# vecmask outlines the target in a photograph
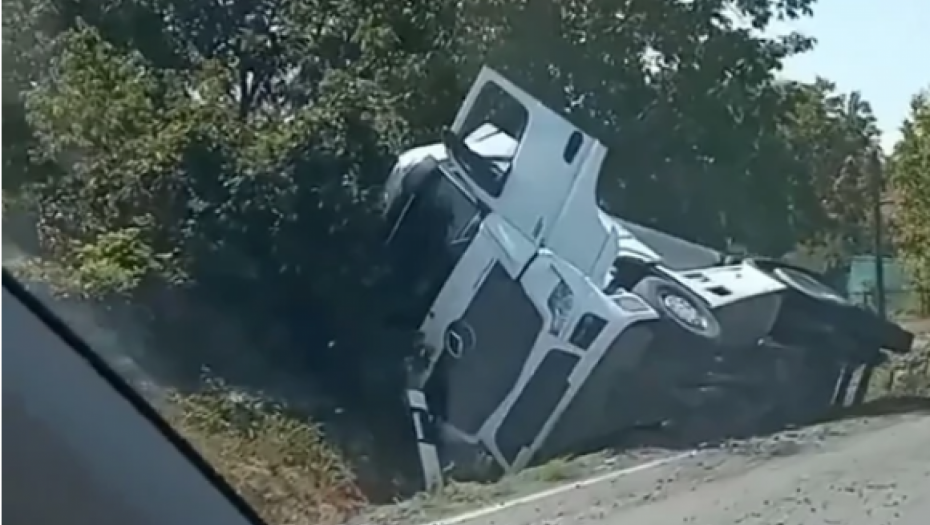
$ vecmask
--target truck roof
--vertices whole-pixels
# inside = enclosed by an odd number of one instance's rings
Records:
[[[618,227],[629,232],[634,237],[658,255],[662,259],[662,264],[673,270],[682,271],[708,267],[717,264],[723,256],[721,252],[705,246],[638,224],[616,217],[610,216]]]

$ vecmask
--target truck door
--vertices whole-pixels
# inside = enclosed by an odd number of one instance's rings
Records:
[[[449,151],[490,206],[538,245],[544,244],[579,177],[592,177],[596,180],[606,148],[593,138],[583,133],[569,122],[492,69],[485,67],[479,73],[444,140]]]

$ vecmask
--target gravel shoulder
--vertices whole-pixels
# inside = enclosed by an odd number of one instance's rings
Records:
[[[586,479],[605,475],[663,458],[681,452],[658,449],[629,450],[619,454],[606,452],[562,460],[556,460],[544,465],[527,469],[517,474],[489,484],[458,482],[450,483],[440,492],[433,494],[424,493],[407,500],[391,505],[378,506],[351,521],[348,525],[389,524],[408,525],[429,523],[522,498]]]
[[[597,519],[578,520],[578,523],[673,523],[714,524],[726,523],[752,525],[825,523],[843,525],[872,525],[887,524],[916,525],[924,522],[930,511],[930,449],[926,445],[930,430],[930,416],[918,416],[904,419],[888,427],[831,443],[818,449],[792,457],[769,462],[743,474],[700,485],[692,490],[680,491],[661,502],[621,509]]]
[[[880,461],[901,433],[912,436],[909,441],[924,443],[930,434],[930,416],[902,415],[875,417],[851,417],[762,437],[732,441],[693,452],[692,456],[661,466],[588,484],[581,482],[586,479],[608,477],[610,473],[683,453],[679,450],[643,450],[614,455],[599,454],[531,469],[492,485],[452,484],[441,494],[427,495],[394,505],[376,508],[352,523],[357,524],[412,524],[441,523],[445,525],[525,525],[573,523],[613,523],[629,514],[646,512],[646,523],[694,523],[681,513],[700,516],[700,509],[692,509],[694,502],[705,504],[712,520],[718,520],[720,502],[747,498],[722,497],[724,492],[744,485],[761,494],[769,492],[754,485],[756,479],[777,478],[776,489],[797,478],[811,459],[849,449],[853,458],[864,448],[859,442],[886,444],[876,449]],[[535,494],[558,486],[567,487],[560,492],[544,498],[525,500]],[[480,510],[504,504],[505,509],[484,513]],[[924,461],[930,473],[930,450],[926,450]],[[900,454],[911,454],[906,441]],[[526,501],[515,506],[507,503],[522,498]],[[691,494],[705,494],[692,502]],[[710,496],[721,490],[715,501]],[[851,525],[856,522],[843,521],[843,525]],[[661,517],[667,511],[670,517]]]
[[[896,416],[834,422],[799,431],[782,433],[765,439],[749,440],[699,452],[693,457],[661,467],[573,490],[548,498],[459,522],[464,525],[604,524],[637,523],[746,524],[833,523],[844,525],[897,523],[917,525],[917,515],[930,515],[930,449],[925,444],[930,432],[930,415],[902,415]]]

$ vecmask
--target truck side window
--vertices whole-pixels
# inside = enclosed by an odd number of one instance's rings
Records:
[[[472,175],[476,183],[489,194],[496,197],[501,194],[511,167],[512,162],[522,140],[529,121],[529,113],[526,107],[496,84],[489,82],[482,87],[462,129],[461,137],[472,151],[494,165],[498,176],[492,176],[490,171],[477,170]]]
[[[563,159],[567,164],[571,164],[574,160],[579,152],[584,141],[583,135],[579,132],[575,131],[570,136],[563,151]]]

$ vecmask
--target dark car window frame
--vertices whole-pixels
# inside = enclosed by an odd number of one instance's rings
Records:
[[[68,491],[56,495],[55,484],[64,482],[46,472],[40,475],[44,492],[33,501],[28,483],[20,483],[20,496],[5,509],[14,522],[39,512],[48,517],[60,512],[62,522],[83,523],[81,515],[117,515],[125,521],[127,513],[139,524],[194,523],[201,525],[266,525],[262,519],[188,442],[175,431],[140,394],[125,381],[73,331],[4,269],[3,274],[3,305],[4,347],[3,393],[4,409],[23,417],[13,417],[8,423],[22,422],[21,427],[6,425],[7,453],[16,456],[41,458],[25,427],[50,430],[45,435],[75,460],[70,473],[94,481],[96,489],[105,489],[109,499],[120,499],[106,508],[76,497],[69,500]],[[30,468],[30,462],[21,459],[19,468]]]

